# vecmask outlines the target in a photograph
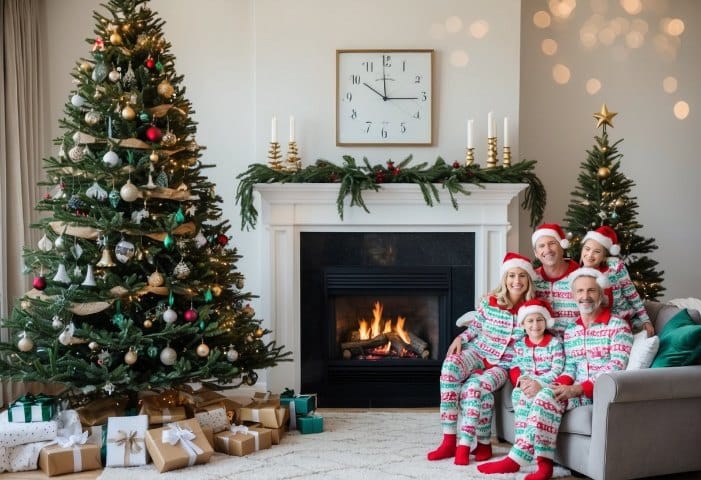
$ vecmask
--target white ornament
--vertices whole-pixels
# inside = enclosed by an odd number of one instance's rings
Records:
[[[187,265],[182,259],[175,267],[173,273],[174,276],[178,279],[182,280],[187,278],[190,274],[190,269]]]
[[[87,266],[87,271],[86,276],[84,280],[81,285],[84,286],[88,287],[92,287],[96,286],[96,282],[94,276],[94,272],[92,264]]]
[[[126,184],[121,187],[120,191],[120,195],[123,200],[127,202],[131,202],[135,201],[138,197],[140,192],[138,188],[129,180],[128,180]]]
[[[115,255],[118,261],[125,263],[129,261],[134,255],[136,250],[134,244],[130,242],[125,240],[121,240],[115,247]]]
[[[114,391],[115,391],[115,387],[112,383],[108,381],[103,387],[103,390],[111,396]]]
[[[196,352],[199,357],[207,357],[209,354],[210,350],[209,346],[204,343],[202,343],[197,347]]]
[[[65,240],[62,234],[54,240],[54,245],[57,249],[61,249],[63,248],[65,244]]]
[[[160,359],[163,364],[169,366],[174,365],[177,360],[177,354],[175,350],[170,347],[165,347],[160,354]]]
[[[70,250],[72,254],[76,260],[80,258],[83,252],[83,250],[80,244],[76,243],[72,246]]]
[[[39,241],[38,244],[38,248],[43,251],[46,252],[51,251],[54,245],[53,242],[51,242],[45,234]]]
[[[56,330],[63,328],[64,324],[60,317],[56,314],[52,319],[52,327]]]
[[[100,201],[104,201],[108,196],[108,192],[100,186],[96,180],[91,187],[86,190],[86,196],[96,199]]]
[[[65,265],[63,263],[59,265],[57,272],[53,278],[53,281],[62,283],[66,284],[70,284],[71,280],[67,273],[67,271]]]
[[[111,150],[110,150],[103,155],[103,163],[107,166],[111,168],[117,167],[121,165],[121,160],[117,153]]]
[[[99,347],[99,345],[97,342],[93,341],[91,341],[88,345],[89,348],[94,351],[95,349],[96,351]]]
[[[118,70],[112,70],[108,75],[109,80],[113,82],[117,82],[120,79],[121,75]]]
[[[85,152],[83,148],[79,145],[76,145],[69,150],[69,157],[72,161],[77,162],[81,161],[84,157],[85,156]]]
[[[163,312],[163,319],[167,324],[174,323],[177,319],[177,313],[173,309],[169,307],[166,311]]]
[[[60,343],[66,346],[71,345],[75,328],[74,324],[72,322],[64,328],[63,332],[59,335],[58,339]]]
[[[84,106],[86,102],[85,98],[84,98],[78,94],[74,94],[71,98],[71,103],[74,107],[79,108],[83,107]]]
[[[203,247],[207,244],[207,240],[205,236],[203,235],[202,231],[198,232],[198,233],[194,239],[195,243],[198,248],[202,248]]]
[[[226,356],[228,361],[233,363],[234,362],[238,359],[239,355],[239,354],[233,347],[233,345],[230,345],[228,351],[227,349]]]

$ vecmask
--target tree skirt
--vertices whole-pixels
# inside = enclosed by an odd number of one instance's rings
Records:
[[[122,480],[126,478],[169,480],[224,480],[235,479],[277,480],[286,479],[322,480],[369,479],[398,480],[437,478],[444,480],[488,479],[499,480],[522,480],[526,473],[536,468],[528,467],[515,474],[483,475],[477,471],[474,460],[467,466],[455,466],[452,459],[430,462],[426,460],[426,454],[440,443],[442,437],[438,413],[362,412],[322,412],[324,419],[324,433],[303,435],[296,431],[288,433],[279,445],[242,457],[230,457],[216,452],[209,463],[160,474],[152,464],[143,467],[121,468],[105,468],[99,480]],[[507,447],[499,445],[494,447],[495,459],[502,458],[508,451]],[[554,477],[568,476],[571,472],[556,465]]]

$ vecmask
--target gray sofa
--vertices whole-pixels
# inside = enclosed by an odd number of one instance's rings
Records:
[[[556,463],[596,480],[621,480],[656,476],[675,473],[701,471],[701,365],[663,368],[617,372],[601,375],[595,385],[593,405],[574,409],[564,414],[557,441]],[[508,381],[506,386],[497,393],[496,400],[495,425],[497,437],[510,443],[514,441],[514,414],[511,402],[512,385]],[[658,332],[679,309],[673,306],[656,302],[646,302],[646,308]],[[689,310],[696,323],[701,323],[699,311]]]

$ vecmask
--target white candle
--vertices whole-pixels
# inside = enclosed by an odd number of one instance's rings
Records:
[[[504,117],[503,138],[503,144],[504,148],[509,146],[508,125],[508,117]]]
[[[295,139],[295,128],[294,117],[290,115],[289,120],[289,141],[294,143]]]
[[[488,138],[490,138],[494,137],[494,130],[493,113],[489,111],[488,116]]]
[[[277,142],[277,121],[276,116],[273,116],[271,122],[271,143]]]
[[[474,148],[473,138],[473,129],[474,121],[473,119],[469,119],[467,123],[467,148]]]

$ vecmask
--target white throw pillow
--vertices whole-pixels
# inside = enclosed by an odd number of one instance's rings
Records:
[[[633,370],[649,368],[657,353],[659,348],[659,337],[655,336],[648,338],[646,331],[641,331],[633,336],[633,344],[628,364],[626,370]]]

